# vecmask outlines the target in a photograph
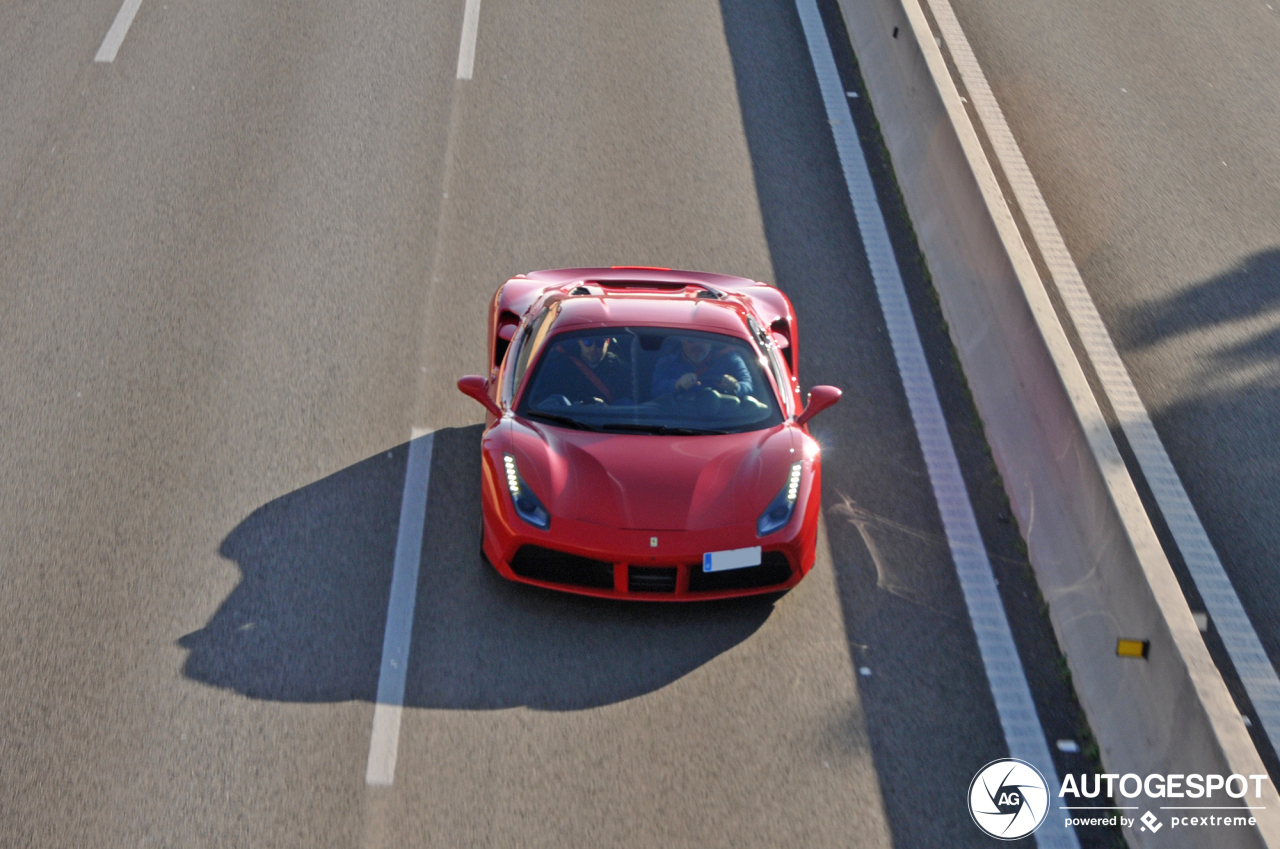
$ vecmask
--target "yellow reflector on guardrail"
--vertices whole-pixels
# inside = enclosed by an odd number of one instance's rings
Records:
[[[1146,658],[1149,650],[1149,641],[1143,640],[1124,639],[1118,639],[1116,652],[1118,656],[1123,657]]]

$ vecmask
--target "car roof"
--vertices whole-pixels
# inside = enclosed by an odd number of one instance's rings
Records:
[[[546,285],[565,284],[587,280],[605,282],[641,283],[697,285],[731,291],[746,287],[764,285],[750,279],[714,273],[643,266],[614,266],[608,268],[592,267],[557,269],[530,272],[520,276]]]
[[[604,298],[607,308],[593,317],[588,309],[575,307],[569,311],[578,326],[633,323],[640,324],[695,327],[707,321],[715,329],[750,338],[747,317],[751,315],[762,328],[778,329],[778,322],[783,322],[782,332],[794,341],[795,331],[792,309],[783,292],[765,283],[747,278],[713,273],[638,266],[561,268],[515,275],[500,287],[495,306],[504,317],[501,322],[509,324],[532,317],[553,302],[587,297]],[[652,312],[633,304],[640,299],[652,305]],[[726,310],[703,304],[737,304]],[[672,306],[674,300],[686,306]]]
[[[616,294],[607,290],[602,294],[553,294],[546,301],[560,301],[559,314],[554,324],[554,332],[601,327],[638,326],[685,327],[747,338],[751,335],[746,323],[747,307],[736,300],[724,300],[696,296],[696,292],[675,292],[631,291]]]

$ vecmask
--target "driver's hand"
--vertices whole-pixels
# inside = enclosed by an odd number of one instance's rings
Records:
[[[739,383],[735,378],[729,375],[723,375],[720,380],[718,386],[721,392],[728,394],[735,394]]]
[[[691,372],[685,374],[678,379],[675,384],[675,389],[681,391],[689,389],[698,383],[696,374]]]

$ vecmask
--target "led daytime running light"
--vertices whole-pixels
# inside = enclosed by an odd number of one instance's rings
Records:
[[[792,465],[788,485],[786,498],[789,503],[793,503],[797,500],[801,476],[802,464],[798,462]]]
[[[503,465],[508,487],[516,513],[524,521],[542,530],[548,530],[551,516],[532,490],[521,480],[514,456],[509,453],[503,453]]]
[[[802,474],[802,463],[798,462],[791,465],[787,482],[757,521],[757,534],[762,537],[773,533],[785,527],[791,519],[798,496]]]
[[[518,497],[520,493],[520,484],[514,456],[506,452],[503,456],[506,477],[508,487],[513,497]]]

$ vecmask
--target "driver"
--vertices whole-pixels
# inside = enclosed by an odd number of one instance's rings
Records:
[[[728,345],[713,352],[713,342],[701,337],[681,337],[679,349],[660,357],[655,367],[652,384],[652,395],[655,399],[667,396],[677,401],[693,400],[700,405],[720,409],[731,406],[735,407],[752,392],[751,377],[743,358]]]
[[[607,336],[585,336],[557,343],[548,354],[553,358],[546,366],[552,393],[545,399],[544,404],[563,406],[586,404],[603,404],[630,403],[628,396],[629,372],[617,354],[609,349],[612,339]]]

